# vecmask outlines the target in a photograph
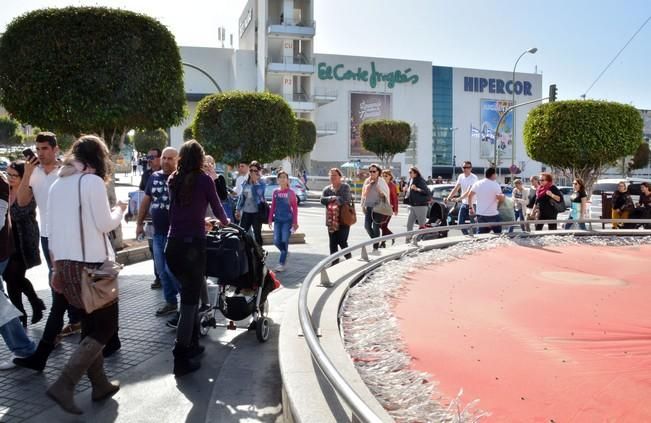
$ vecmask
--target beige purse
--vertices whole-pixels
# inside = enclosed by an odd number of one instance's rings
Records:
[[[82,271],[81,280],[81,300],[85,311],[90,314],[94,311],[108,306],[117,300],[119,292],[118,287],[118,275],[123,266],[109,259],[106,235],[104,234],[104,244],[106,255],[106,259],[99,268],[92,268],[84,267]],[[79,179],[79,218],[83,261],[85,262],[85,247],[83,225],[82,221],[81,182],[83,175]]]

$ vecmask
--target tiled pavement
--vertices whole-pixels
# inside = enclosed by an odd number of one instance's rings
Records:
[[[149,287],[152,278],[146,275],[121,277],[120,326],[120,337],[123,343],[121,351],[113,357],[106,360],[106,367],[109,378],[118,375],[143,362],[155,355],[164,351],[169,351],[174,339],[174,332],[165,327],[152,311],[160,304],[159,296],[152,293]],[[52,354],[43,373],[37,374],[31,370],[17,369],[2,372],[0,379],[0,422],[18,422],[38,414],[54,404],[45,395],[45,388],[56,379],[79,340],[79,334],[65,338]],[[46,317],[36,325],[29,327],[29,334],[37,343],[45,324]],[[88,380],[84,377],[78,386],[77,392],[86,391],[90,386]],[[0,346],[0,357],[4,359],[11,356],[3,342]],[[49,295],[41,291],[40,295],[49,306]]]

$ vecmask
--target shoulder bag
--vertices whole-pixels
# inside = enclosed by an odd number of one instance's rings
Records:
[[[85,311],[89,314],[96,310],[103,308],[117,301],[118,297],[118,275],[123,266],[109,259],[106,234],[103,234],[103,242],[106,254],[106,258],[100,267],[96,268],[83,267],[81,275],[81,300]],[[78,191],[79,195],[79,217],[82,253],[84,263],[86,262],[85,257],[85,247],[82,217],[81,186],[81,181],[85,175],[82,175],[79,179]]]
[[[351,201],[350,203],[345,203],[340,206],[340,220],[341,224],[345,225],[350,226],[356,223],[357,219],[354,204],[355,203]]]

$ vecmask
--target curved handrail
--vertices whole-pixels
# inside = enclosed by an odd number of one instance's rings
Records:
[[[335,367],[321,346],[316,333],[313,328],[307,303],[309,288],[318,275],[322,275],[328,265],[335,260],[355,251],[361,249],[363,258],[367,260],[366,251],[367,246],[380,242],[398,238],[412,238],[414,246],[418,246],[418,236],[456,229],[469,229],[498,226],[512,226],[556,223],[561,224],[568,223],[603,224],[616,222],[623,223],[651,224],[651,219],[604,219],[564,220],[537,220],[502,222],[478,223],[448,226],[440,226],[424,229],[388,235],[367,240],[339,251],[321,260],[309,271],[304,280],[299,291],[298,306],[298,315],[304,338],[312,356],[325,377],[352,410],[355,417],[362,422],[380,422],[381,420],[353,389]],[[591,230],[577,230],[567,231],[568,234],[572,233],[591,232]],[[651,230],[644,230],[642,234],[651,233]],[[517,236],[522,233],[513,233],[509,236]],[[630,231],[625,233],[630,235]]]

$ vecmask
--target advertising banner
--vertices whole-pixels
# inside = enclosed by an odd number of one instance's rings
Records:
[[[504,113],[512,104],[512,100],[504,100],[482,99],[480,103],[480,119],[481,125],[479,129],[480,135],[480,158],[492,161],[495,155],[495,144],[497,141],[498,155],[501,162],[505,159],[511,159],[512,155],[513,125],[513,113],[509,113],[503,121],[499,129],[499,139],[495,141],[495,134],[496,126],[500,118]]]
[[[350,157],[361,156],[373,156],[374,154],[364,149],[361,140],[359,126],[365,121],[371,119],[391,119],[391,96],[387,94],[355,93],[351,91],[350,96]]]

